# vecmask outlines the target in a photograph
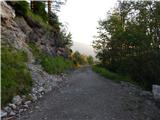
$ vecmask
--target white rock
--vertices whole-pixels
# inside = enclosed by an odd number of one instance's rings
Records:
[[[8,116],[7,115],[7,112],[5,112],[1,110],[1,118],[4,117]]]
[[[12,100],[12,103],[18,105],[20,105],[22,102],[22,100],[20,96],[18,95],[16,96],[14,96]]]
[[[30,101],[26,101],[25,104],[28,105],[32,102]]]
[[[24,111],[24,109],[20,109],[19,112],[20,113]]]
[[[23,107],[28,109],[30,107],[26,104],[24,105],[23,106]]]
[[[4,0],[2,3],[1,1],[1,12],[0,13],[2,18],[11,19],[9,18],[14,18],[15,17],[15,13],[13,9],[8,5],[7,4]]]
[[[10,116],[15,116],[17,114],[15,112],[11,111],[9,115]]]
[[[37,100],[37,97],[34,93],[32,96],[32,100],[35,101]]]
[[[38,89],[38,93],[39,91],[40,93],[44,91],[44,89],[45,88],[41,87]]]
[[[4,108],[4,112],[5,110],[8,114],[9,113],[12,111],[11,107],[7,106]]]
[[[160,85],[152,85],[152,89],[153,95],[156,100],[160,100]]]
[[[16,109],[16,105],[14,104],[9,103],[8,106],[10,106],[14,111]]]

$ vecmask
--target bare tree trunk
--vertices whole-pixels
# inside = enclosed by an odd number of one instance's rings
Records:
[[[30,4],[31,6],[31,10],[34,11],[34,5],[35,1],[33,0],[31,0],[31,4]]]
[[[50,24],[50,20],[51,10],[51,5],[52,1],[50,0],[48,0],[48,21]]]

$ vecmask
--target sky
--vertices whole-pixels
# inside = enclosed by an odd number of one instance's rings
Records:
[[[114,7],[117,0],[67,0],[67,3],[61,7],[60,11],[58,14],[61,22],[67,25],[68,26],[68,30],[72,33],[72,40],[78,42],[86,44],[91,45],[92,41],[94,40],[93,36],[96,35],[97,32],[98,22],[100,19],[104,19],[106,16],[107,11]]]

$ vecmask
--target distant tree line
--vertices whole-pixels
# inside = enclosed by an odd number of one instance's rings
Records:
[[[94,60],[92,56],[90,54],[89,56],[82,54],[77,51],[76,51],[72,53],[71,58],[75,66],[79,67],[81,65],[92,65],[94,62]]]
[[[160,84],[160,1],[120,1],[117,7],[107,13],[107,18],[99,21],[98,34],[95,38],[93,45],[94,48],[97,52],[97,57],[101,61],[101,65],[110,70],[116,72],[123,74],[128,74],[137,82],[141,85],[150,90],[152,84]]]

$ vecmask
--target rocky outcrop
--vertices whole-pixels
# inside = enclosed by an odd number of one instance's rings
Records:
[[[2,20],[5,22],[5,21],[9,21],[15,17],[15,13],[13,9],[9,6],[8,6],[6,2],[2,1],[1,4],[1,12],[0,12]]]
[[[1,41],[3,45],[3,43],[7,43],[9,44],[13,47],[19,49],[25,49],[27,47],[26,40],[27,36],[26,35],[19,27],[14,20],[15,16],[15,12],[14,11],[11,7],[6,4],[6,2],[1,2],[1,7],[2,5],[1,12],[1,16],[2,20],[1,27]]]

